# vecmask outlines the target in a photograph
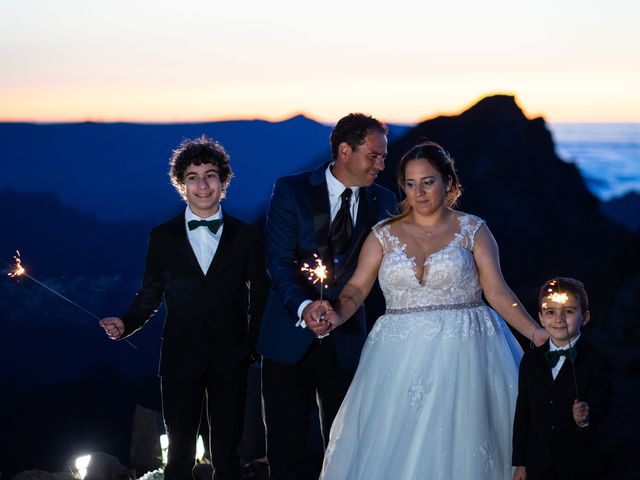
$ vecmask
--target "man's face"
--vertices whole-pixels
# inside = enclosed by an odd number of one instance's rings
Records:
[[[201,218],[205,218],[209,217],[218,211],[220,199],[223,192],[222,184],[221,184],[218,167],[211,164],[204,164],[198,165],[190,164],[187,168],[185,174],[185,181],[184,185],[186,200],[192,212]]]
[[[549,334],[551,339],[555,345],[561,347],[568,344],[579,332],[581,327],[589,322],[589,312],[582,312],[579,301],[572,294],[568,293],[567,298],[564,304],[553,300],[549,297],[542,299],[539,315],[540,321],[543,327]]]
[[[353,150],[348,144],[344,143],[339,146],[337,164],[340,163],[340,169],[341,175],[345,178],[339,179],[346,186],[351,186],[366,187],[372,185],[377,176],[385,167],[385,161],[387,154],[387,136],[380,132],[374,131],[366,136],[363,144],[359,145]]]

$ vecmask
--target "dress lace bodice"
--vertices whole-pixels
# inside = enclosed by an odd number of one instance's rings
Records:
[[[384,255],[380,266],[378,279],[385,297],[387,309],[399,309],[441,305],[447,305],[471,303],[481,301],[481,291],[477,270],[473,256],[475,234],[484,221],[478,217],[467,214],[460,214],[458,218],[460,228],[448,245],[432,254],[425,260],[425,275],[421,281],[416,277],[415,257],[408,257],[405,252],[406,246],[399,238],[391,233],[391,224],[382,222],[375,226],[373,230],[383,248]]]

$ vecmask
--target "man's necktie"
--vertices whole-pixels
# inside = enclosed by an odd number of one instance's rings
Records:
[[[555,367],[561,357],[564,356],[568,358],[571,362],[575,359],[577,352],[575,348],[571,348],[569,349],[565,349],[545,352],[544,355],[545,359],[548,361],[552,368]]]
[[[213,234],[216,234],[222,224],[222,219],[217,219],[213,220],[190,220],[187,224],[190,231],[202,226],[206,226]]]
[[[350,199],[353,193],[350,188],[346,188],[341,195],[341,205],[331,225],[330,234],[330,240],[331,250],[333,255],[341,255],[345,253],[349,246],[352,237],[353,225],[350,207]]]

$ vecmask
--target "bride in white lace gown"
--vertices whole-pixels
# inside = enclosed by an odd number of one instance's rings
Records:
[[[325,480],[434,480],[511,480],[511,430],[517,392],[517,370],[522,351],[499,314],[481,301],[482,290],[490,304],[516,329],[539,344],[545,342],[545,334],[529,316],[504,281],[500,270],[496,243],[482,219],[450,209],[460,190],[451,158],[437,144],[427,143],[416,147],[403,157],[399,170],[399,181],[407,196],[402,214],[375,227],[363,246],[356,272],[341,294],[334,311],[325,312],[325,323],[333,329],[348,318],[369,293],[377,274],[386,300],[386,313],[378,319],[364,347],[357,372],[332,427],[321,478]]]

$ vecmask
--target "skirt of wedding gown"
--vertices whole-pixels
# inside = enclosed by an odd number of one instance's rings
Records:
[[[517,371],[522,351],[499,315],[487,306],[457,310],[443,310],[385,315],[378,319],[363,350],[358,370],[331,429],[331,440],[325,456],[322,480],[411,480],[415,479],[438,480],[511,480],[511,458],[512,423],[517,392]]]

